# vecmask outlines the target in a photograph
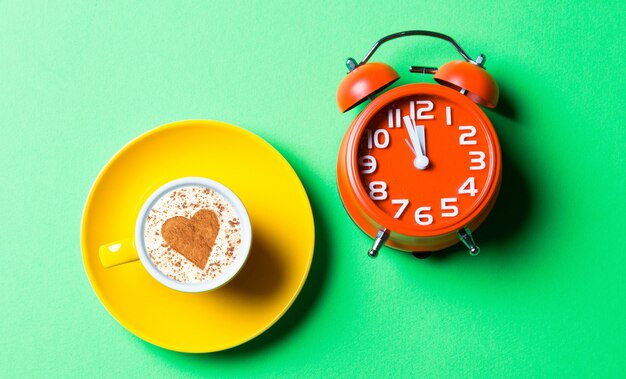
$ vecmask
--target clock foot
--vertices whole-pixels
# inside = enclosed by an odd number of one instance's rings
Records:
[[[412,255],[417,258],[420,259],[424,259],[429,258],[432,254],[432,252],[413,252]]]
[[[465,228],[458,230],[458,232],[457,233],[461,241],[468,248],[470,255],[474,256],[479,254],[480,253],[480,249],[473,239],[471,232],[466,226]]]
[[[374,258],[378,255],[379,251],[389,237],[389,232],[387,229],[383,228],[378,231],[372,247],[368,252],[368,255],[373,258]]]

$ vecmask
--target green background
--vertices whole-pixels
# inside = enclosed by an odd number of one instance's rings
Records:
[[[532,2],[419,1],[265,2],[47,2],[0,1],[0,248],[0,377],[45,376],[356,376],[523,377],[626,376],[626,282],[625,278],[626,148],[624,93],[624,2]],[[316,220],[316,252],[311,272],[302,293],[287,314],[265,334],[233,350],[213,354],[189,355],[162,350],[131,335],[108,314],[91,289],[80,259],[79,231],[82,208],[93,180],[110,157],[127,142],[153,127],[176,120],[193,118],[218,119],[249,129],[269,141],[291,162],[308,191]],[[473,56],[486,53],[487,67],[501,86],[501,107],[487,112],[499,134],[505,158],[502,194],[491,216],[475,234],[484,252],[472,258],[459,245],[436,257],[421,261],[386,248],[375,261],[365,255],[371,244],[344,212],[336,189],[335,166],[339,142],[356,112],[341,115],[335,103],[335,89],[345,74],[344,59],[351,55],[359,60],[379,37],[406,29],[430,29],[450,34]],[[385,45],[374,57],[399,69],[404,83],[431,79],[406,72],[410,64],[438,66],[459,56],[447,43],[416,36]]]

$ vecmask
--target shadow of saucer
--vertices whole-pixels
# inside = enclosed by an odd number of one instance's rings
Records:
[[[321,200],[317,198],[315,194],[308,193],[314,216],[315,234],[315,243],[314,254],[310,270],[306,281],[301,291],[295,301],[283,316],[270,328],[255,338],[243,344],[230,349],[214,353],[207,354],[203,356],[212,357],[216,356],[221,359],[255,353],[271,345],[290,333],[307,318],[318,299],[325,283],[328,263],[329,242],[327,238],[328,230],[320,209]],[[259,262],[253,261],[250,266],[249,278],[245,277],[238,283],[234,283],[233,291],[249,291],[252,295],[257,294],[261,296],[274,288],[278,283],[265,283],[259,288],[251,288],[257,285],[253,279],[257,275],[267,275],[262,271],[272,262]],[[261,242],[259,248],[261,252],[266,251],[266,245]]]

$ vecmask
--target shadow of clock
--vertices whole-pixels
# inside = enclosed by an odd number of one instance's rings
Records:
[[[519,167],[506,153],[503,153],[503,174],[501,187],[499,196],[495,205],[491,213],[477,232],[486,241],[502,241],[509,240],[522,230],[529,220],[533,209],[532,193],[531,188]]]
[[[507,153],[506,140],[500,139],[502,154],[502,181],[499,196],[491,212],[483,223],[473,234],[476,241],[479,246],[492,243],[502,243],[513,241],[530,220],[533,210],[533,197],[531,188],[517,162]],[[430,258],[436,260],[445,259],[461,253],[467,254],[466,248],[460,243],[432,254]]]
[[[500,84],[500,95],[496,109],[488,110],[487,113],[495,113],[504,117],[510,120],[515,120],[519,117],[517,110],[513,105],[513,101],[509,94],[511,93],[506,86],[504,91],[501,82]],[[491,120],[493,118],[488,114]]]

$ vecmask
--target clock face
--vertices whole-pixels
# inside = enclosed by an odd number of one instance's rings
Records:
[[[494,179],[497,144],[492,136],[492,127],[479,109],[458,93],[454,93],[449,96],[438,94],[416,94],[397,98],[381,107],[365,123],[357,143],[356,169],[358,173],[358,179],[367,199],[386,220],[385,225],[399,225],[415,234],[434,235],[463,227],[475,214],[490,192]]]

